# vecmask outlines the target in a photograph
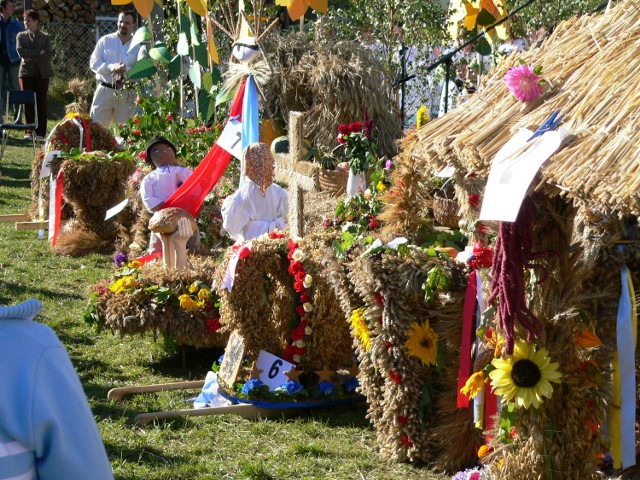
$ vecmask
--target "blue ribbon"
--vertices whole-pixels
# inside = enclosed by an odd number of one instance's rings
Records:
[[[617,320],[617,330],[616,330],[620,385],[621,398],[620,433],[622,458],[621,459],[622,468],[626,468],[636,463],[635,423],[636,419],[636,389],[635,366],[635,342],[633,324],[633,312],[629,289],[629,273],[626,265],[622,264],[620,268],[621,276],[621,292]],[[625,247],[617,245],[618,251],[623,252]]]

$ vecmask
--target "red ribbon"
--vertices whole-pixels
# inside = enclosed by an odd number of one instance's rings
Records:
[[[84,132],[85,147],[85,151],[88,152],[92,151],[92,146],[91,137],[89,129],[87,122],[83,119],[80,119],[81,124]]]
[[[461,388],[464,387],[471,374],[471,344],[473,328],[475,324],[474,320],[476,307],[476,295],[477,293],[476,272],[475,270],[470,273],[464,303],[463,316],[462,335],[458,376],[457,408],[469,408],[469,398],[460,392]]]
[[[153,261],[158,258],[162,258],[162,253],[163,252],[159,251],[144,256],[138,257],[135,260],[139,262],[143,265]]]
[[[189,177],[164,203],[162,208],[175,207],[185,209],[196,218],[206,196],[215,186],[226,169],[231,159],[231,154],[216,143]],[[246,79],[241,84],[235,98],[230,111],[230,117],[235,117],[241,115]]]
[[[57,241],[60,229],[62,212],[62,203],[63,181],[63,168],[64,164],[62,164],[59,170],[56,178],[55,205],[55,211],[54,230],[52,240],[52,246],[56,246]]]

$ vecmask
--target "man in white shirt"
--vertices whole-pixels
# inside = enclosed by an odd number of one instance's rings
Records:
[[[96,89],[90,111],[91,118],[107,127],[113,122],[122,123],[132,116],[135,110],[136,91],[123,89],[123,84],[126,77],[126,72],[137,62],[141,44],[131,47],[131,41],[136,25],[136,12],[126,10],[118,15],[117,32],[103,36],[98,41],[90,59],[90,68],[96,75]]]

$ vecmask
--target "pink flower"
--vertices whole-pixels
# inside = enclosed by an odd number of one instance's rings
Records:
[[[509,69],[505,75],[505,82],[510,92],[519,100],[523,102],[529,102],[537,99],[542,95],[543,90],[539,83],[541,76],[536,74],[532,68],[526,65],[518,65]]]

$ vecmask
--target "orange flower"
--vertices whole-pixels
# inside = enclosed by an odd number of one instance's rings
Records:
[[[597,347],[603,345],[603,343],[598,336],[592,333],[589,329],[585,327],[580,333],[576,335],[575,341],[577,346],[585,348]]]
[[[493,448],[488,446],[489,445],[482,445],[478,450],[477,454],[479,459],[481,459],[493,451]]]

